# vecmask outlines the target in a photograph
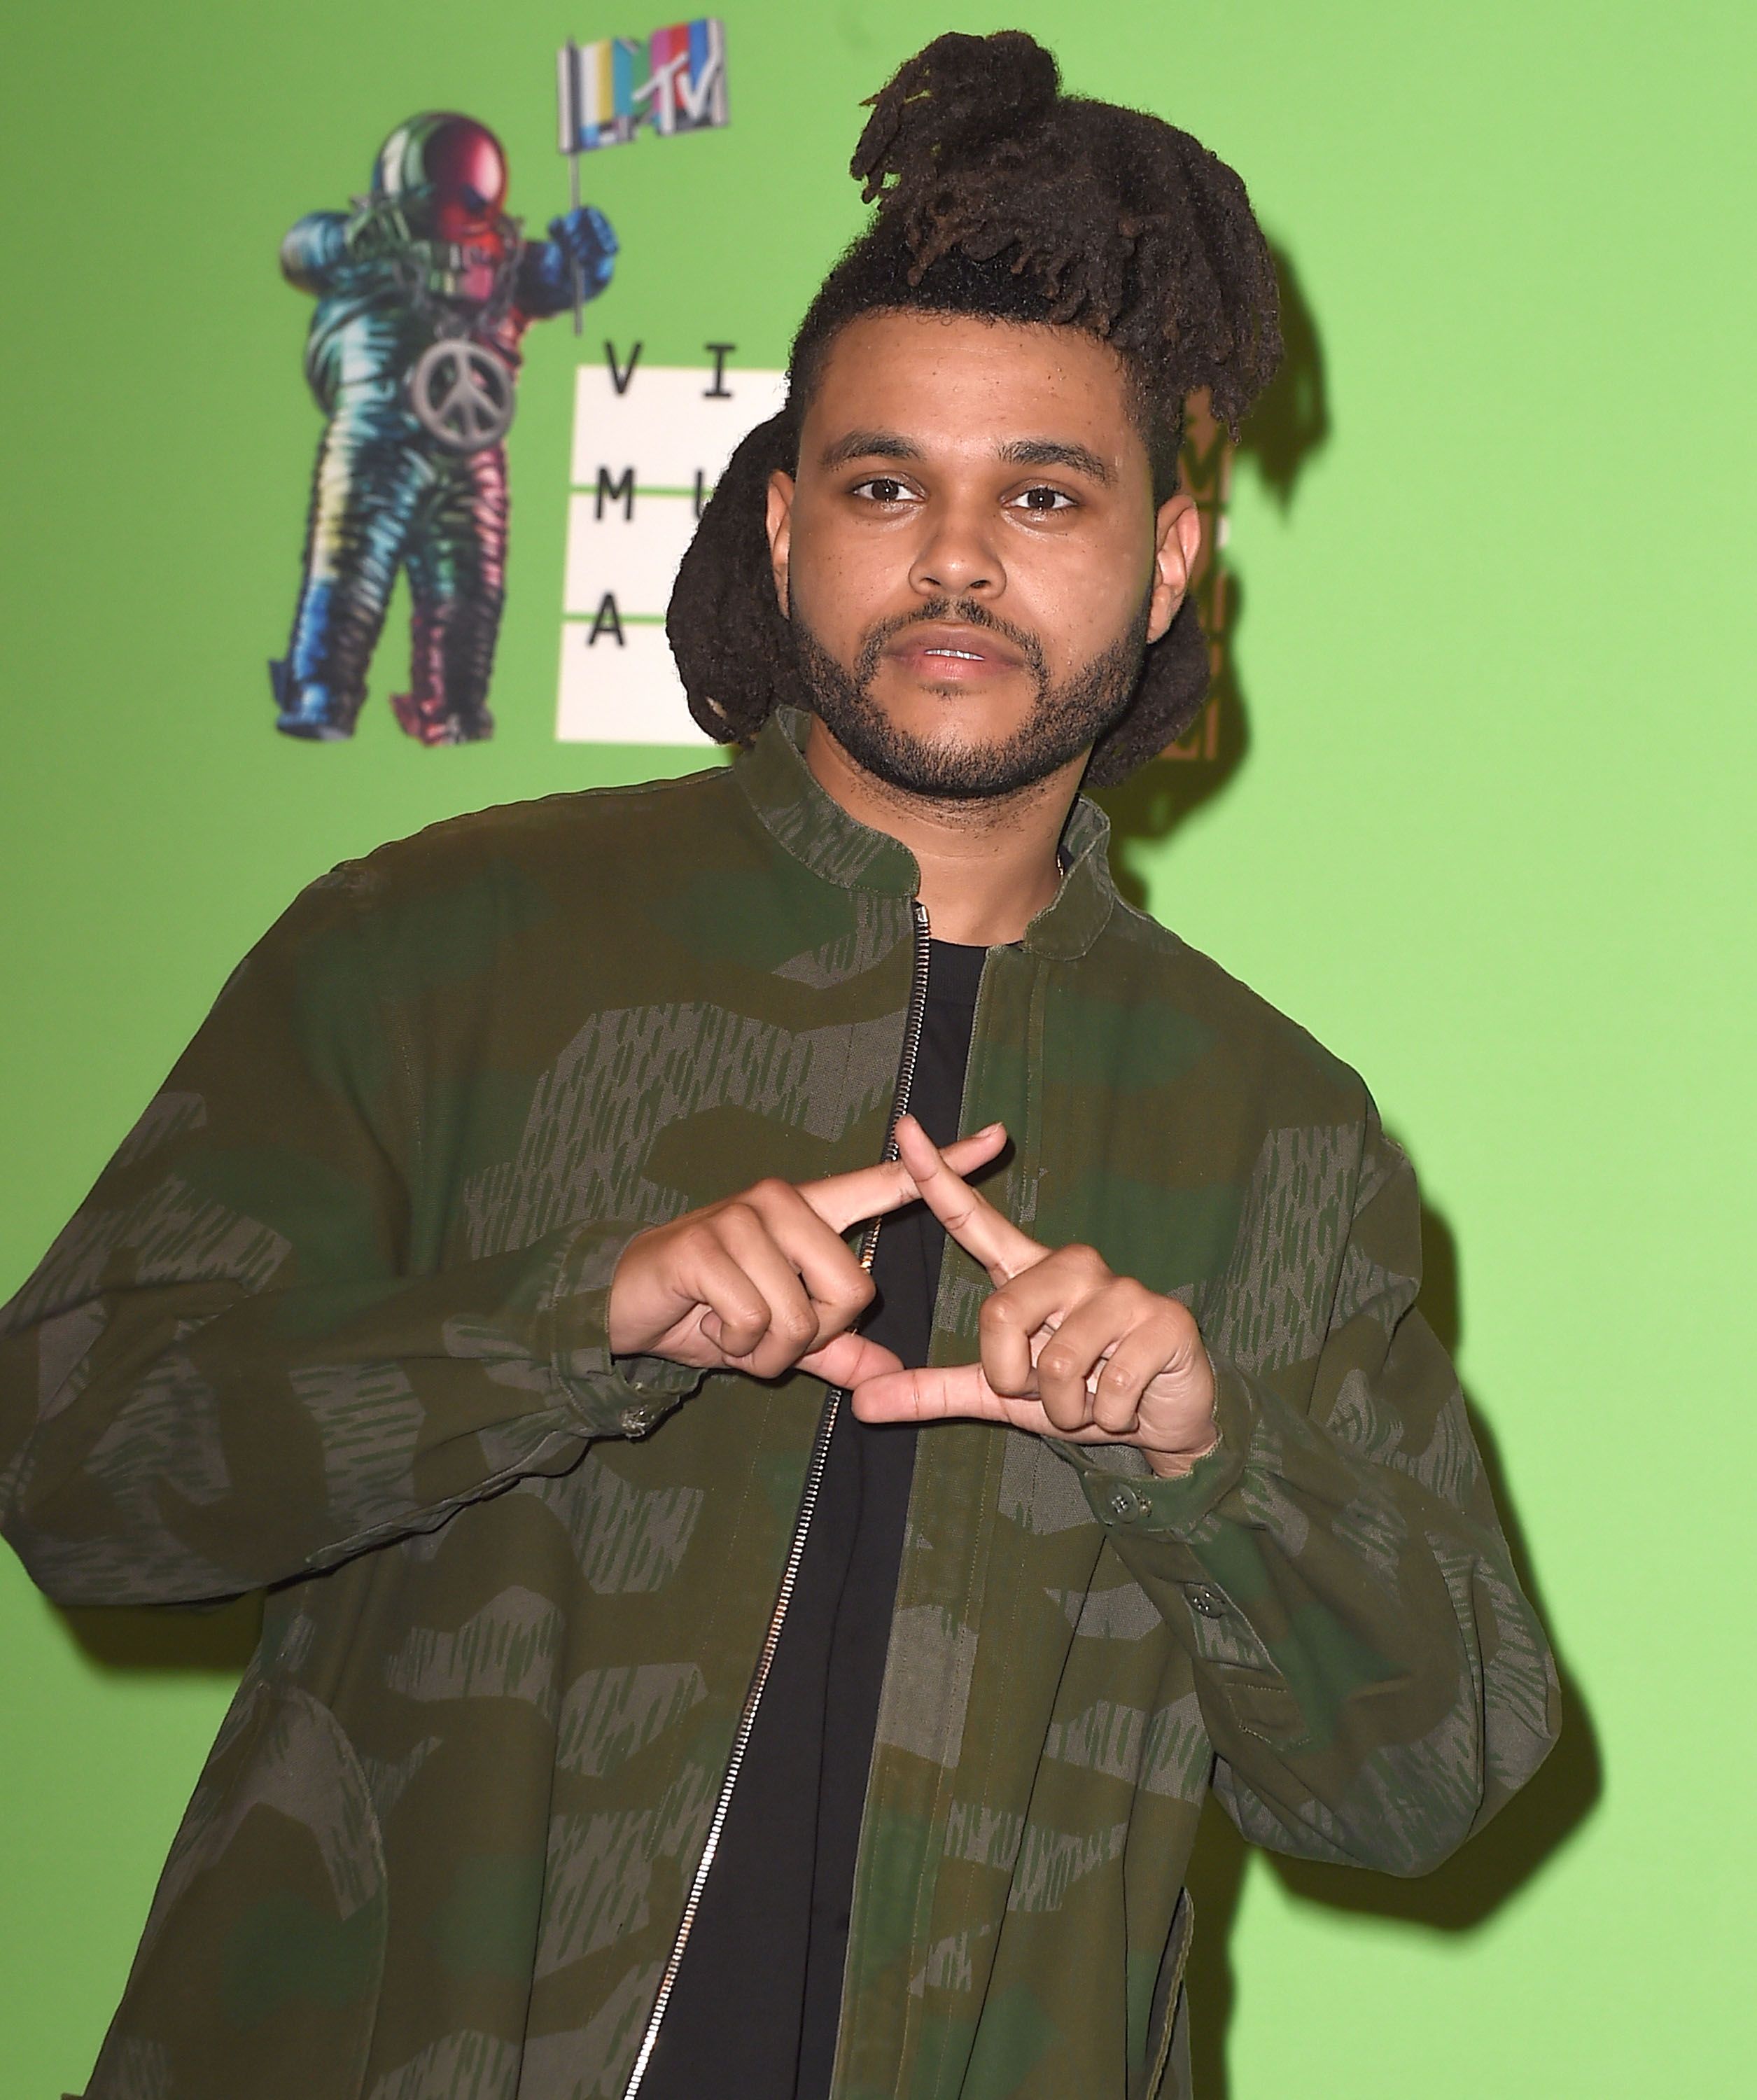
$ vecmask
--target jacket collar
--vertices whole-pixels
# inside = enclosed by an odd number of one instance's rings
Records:
[[[814,874],[839,886],[912,898],[920,885],[915,857],[898,840],[859,823],[829,796],[810,772],[802,754],[809,717],[801,710],[783,707],[774,711],[751,748],[735,758],[734,772],[759,819],[782,848]],[[1026,951],[1050,959],[1085,954],[1106,924],[1116,898],[1108,862],[1109,819],[1084,795],[1073,804],[1061,844],[1065,873],[1055,898],[1030,923],[1022,942]]]

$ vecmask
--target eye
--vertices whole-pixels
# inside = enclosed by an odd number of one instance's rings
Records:
[[[897,478],[881,475],[870,477],[854,485],[850,493],[880,505],[892,506],[912,500],[913,492]]]
[[[1011,506],[1022,509],[1034,514],[1044,515],[1077,507],[1075,501],[1062,490],[1045,484],[1026,489],[1013,500]]]

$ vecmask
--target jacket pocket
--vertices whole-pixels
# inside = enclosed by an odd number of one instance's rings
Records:
[[[1131,2085],[1130,2100],[1188,2100],[1188,2034],[1184,2008],[1183,1980],[1193,1933],[1194,1904],[1187,1887],[1180,1891],[1152,1999],[1148,2026],[1148,2044],[1141,2080]]]
[[[1284,1753],[1306,1746],[1309,1732],[1306,1718],[1290,1687],[1281,1678],[1239,1670],[1218,1670],[1214,1674],[1228,1708],[1244,1732]]]

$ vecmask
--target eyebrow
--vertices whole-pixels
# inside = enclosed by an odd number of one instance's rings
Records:
[[[1013,440],[1000,448],[999,457],[1008,463],[1031,466],[1066,466],[1107,488],[1116,480],[1114,470],[1106,461],[1088,448],[1071,441],[1044,439]]]
[[[1091,449],[1072,441],[1051,439],[1021,439],[1007,442],[998,448],[996,457],[1005,464],[1028,466],[1062,466],[1071,469],[1103,487],[1113,486],[1117,477],[1110,465]],[[924,457],[920,446],[897,432],[873,430],[858,430],[848,433],[826,448],[820,458],[825,471],[867,457],[918,461]]]
[[[859,459],[877,457],[900,460],[920,460],[923,456],[920,447],[897,433],[871,430],[858,430],[850,432],[825,448],[820,461],[824,470],[831,470]]]

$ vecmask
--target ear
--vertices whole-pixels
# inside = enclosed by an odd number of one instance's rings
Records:
[[[1154,568],[1147,636],[1148,642],[1158,641],[1168,629],[1190,587],[1202,550],[1203,530],[1200,513],[1189,492],[1181,489],[1160,505],[1156,514]]]
[[[789,616],[788,578],[790,549],[791,517],[795,488],[793,478],[778,469],[770,476],[766,501],[766,529],[770,548],[771,569],[779,607],[784,618]]]

